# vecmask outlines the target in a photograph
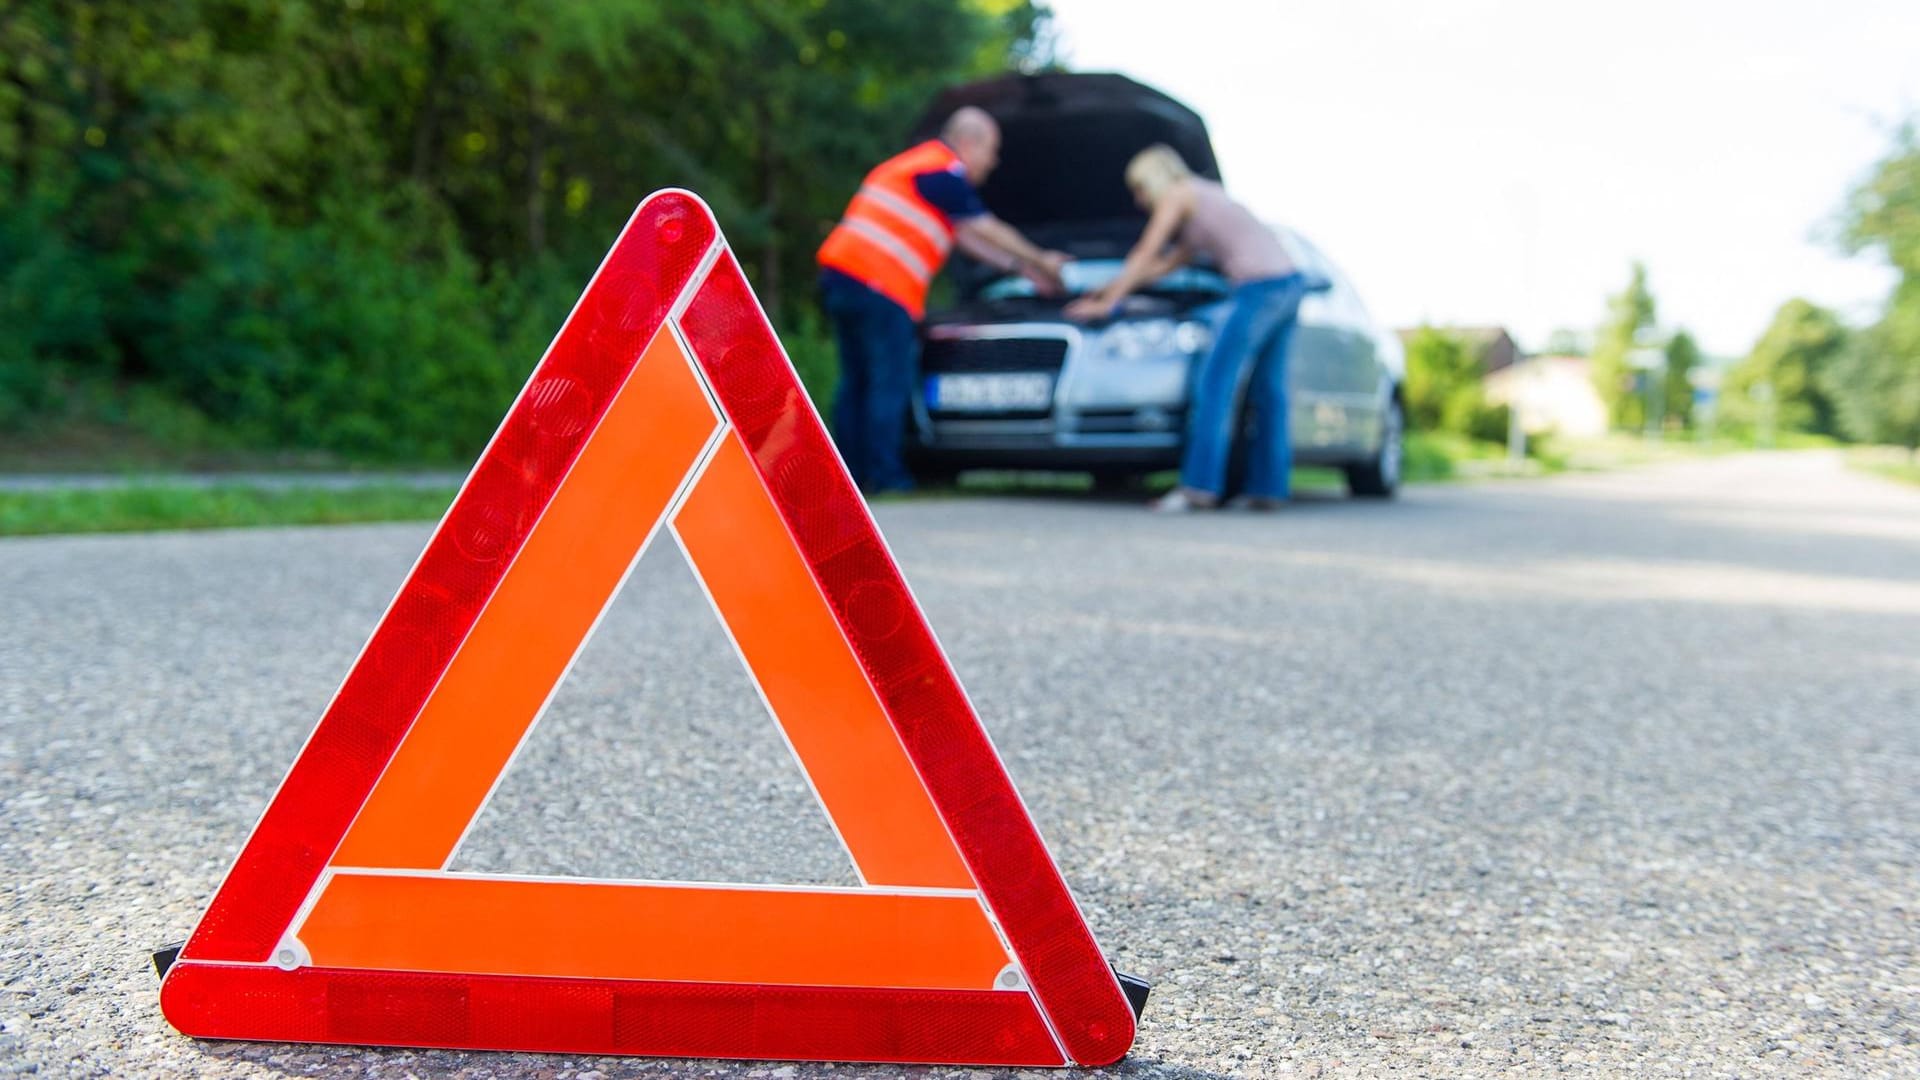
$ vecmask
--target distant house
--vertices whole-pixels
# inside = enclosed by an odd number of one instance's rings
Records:
[[[1482,386],[1489,403],[1510,405],[1517,413],[1522,427],[1530,433],[1552,432],[1571,437],[1590,437],[1604,435],[1608,429],[1608,411],[1593,384],[1588,358],[1568,355],[1545,355],[1525,358],[1486,375]]]
[[[1495,326],[1476,326],[1456,327],[1450,326],[1433,328],[1462,341],[1480,360],[1486,373],[1490,374],[1512,366],[1524,356],[1506,328]],[[1407,328],[1398,331],[1403,343],[1409,343],[1421,328]]]

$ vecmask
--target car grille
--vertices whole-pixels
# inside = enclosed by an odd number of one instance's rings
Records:
[[[935,339],[925,342],[921,360],[922,371],[930,373],[1015,372],[1059,372],[1063,365],[1068,344],[1063,338],[961,338],[957,339]]]
[[[1082,410],[1076,416],[1076,430],[1083,434],[1126,434],[1180,432],[1184,426],[1185,409],[1127,408],[1119,409]],[[1145,414],[1157,415],[1158,423],[1145,422]]]

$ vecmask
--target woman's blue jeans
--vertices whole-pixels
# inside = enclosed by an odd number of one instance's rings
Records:
[[[1227,312],[1209,351],[1197,367],[1193,380],[1181,474],[1181,485],[1218,496],[1224,494],[1243,392],[1253,411],[1253,436],[1243,493],[1277,500],[1289,497],[1292,458],[1287,409],[1287,351],[1300,302],[1315,284],[1307,275],[1296,273],[1238,284],[1230,294]]]

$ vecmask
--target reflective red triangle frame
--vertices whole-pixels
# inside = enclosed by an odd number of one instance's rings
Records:
[[[1005,1065],[1104,1065],[1123,1057],[1135,1036],[1134,1014],[866,509],[705,204],[688,192],[669,190],[652,195],[637,209],[480,459],[162,983],[162,1011],[179,1031],[200,1037],[558,1052]],[[1026,977],[1028,992],[754,985],[273,966],[273,951],[450,660],[630,369],[672,311],[718,404],[747,447],[761,479],[858,658]],[[862,625],[855,602],[869,603],[882,589],[909,613],[897,626]]]

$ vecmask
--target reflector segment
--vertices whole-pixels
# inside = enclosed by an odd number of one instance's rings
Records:
[[[330,861],[335,865],[404,868],[443,867],[611,596],[720,424],[673,334],[662,328],[656,334],[527,538]]]
[[[1008,958],[973,893],[905,894],[865,890],[789,890],[518,879],[460,875],[371,874],[340,872],[332,877],[298,933],[315,966],[419,971],[481,970],[492,974],[833,986],[991,989]]]
[[[161,996],[169,1020],[181,1031],[215,1038],[600,1054],[987,1065],[1062,1065],[1059,1049],[1026,993],[754,986],[313,969],[282,971],[267,966],[175,965],[168,973]]]
[[[1118,1060],[1134,1040],[1134,1016],[1005,770],[804,394],[732,255],[725,253],[703,282],[681,323],[696,358],[726,415],[753,458],[796,545],[826,595],[939,812],[1073,1061],[1093,1065]]]
[[[479,460],[292,768],[182,952],[182,957],[266,962],[427,697],[634,364],[712,247],[718,232],[705,208],[688,196],[651,197],[637,209]]]
[[[849,649],[832,610],[800,556],[741,442],[731,433],[720,444],[672,524],[771,708],[778,717],[866,883],[971,889],[975,886],[864,672]]]

